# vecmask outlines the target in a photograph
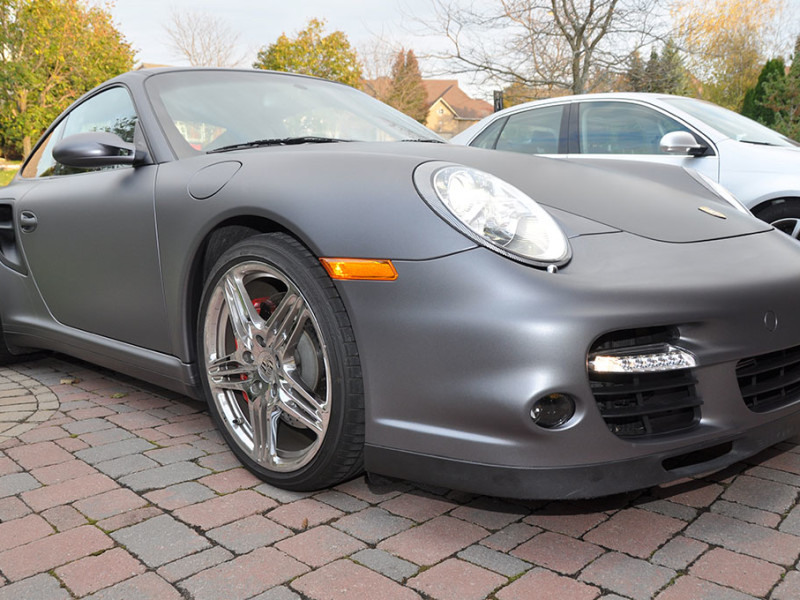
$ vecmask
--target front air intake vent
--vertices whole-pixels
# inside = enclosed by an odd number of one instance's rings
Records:
[[[746,406],[755,412],[761,413],[780,408],[800,399],[800,346],[792,348],[741,360],[737,365],[736,374],[740,390]]]
[[[599,411],[610,431],[621,438],[636,439],[673,434],[684,431],[696,426],[700,419],[702,401],[696,390],[696,380],[691,369],[685,368],[662,372],[628,373],[600,373],[589,370],[590,385]],[[672,344],[678,342],[678,331],[673,328],[649,328],[614,332],[601,337],[590,349],[590,358],[599,352],[618,351],[636,353],[639,349],[651,347],[655,344]]]

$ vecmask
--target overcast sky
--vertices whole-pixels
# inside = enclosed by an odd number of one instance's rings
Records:
[[[377,36],[383,36],[411,47],[432,41],[416,38],[410,31],[420,26],[414,24],[411,14],[424,18],[431,10],[431,0],[173,0],[116,0],[110,7],[115,23],[137,52],[137,62],[169,64],[184,64],[169,46],[169,38],[164,29],[173,12],[184,13],[189,12],[206,13],[217,17],[233,31],[240,34],[241,51],[248,54],[244,66],[250,66],[258,49],[273,42],[284,32],[291,37],[304,28],[311,18],[327,19],[327,32],[342,30],[358,50]]]

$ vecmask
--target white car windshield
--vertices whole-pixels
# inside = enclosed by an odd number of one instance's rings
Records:
[[[676,108],[709,125],[728,137],[741,142],[762,145],[790,147],[796,147],[800,144],[750,119],[739,114],[711,103],[691,98],[683,98],[671,97],[662,99],[662,101]]]

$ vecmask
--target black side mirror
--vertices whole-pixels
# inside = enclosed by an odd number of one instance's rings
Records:
[[[69,136],[57,143],[53,150],[53,156],[58,162],[67,166],[87,168],[114,165],[132,165],[140,163],[144,157],[143,153],[137,151],[134,144],[123,141],[118,135],[108,132],[89,132]]]

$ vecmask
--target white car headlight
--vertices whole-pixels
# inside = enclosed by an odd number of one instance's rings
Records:
[[[500,178],[473,168],[457,165],[448,165],[435,169],[430,176],[433,189],[446,214],[433,205],[441,215],[458,229],[476,241],[506,256],[541,266],[566,264],[571,255],[570,245],[564,233],[552,217],[537,203],[526,194]]]

